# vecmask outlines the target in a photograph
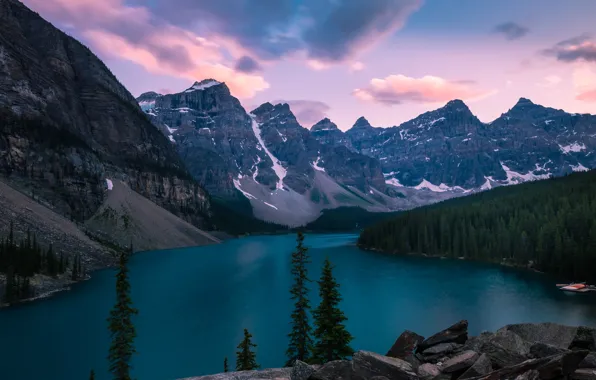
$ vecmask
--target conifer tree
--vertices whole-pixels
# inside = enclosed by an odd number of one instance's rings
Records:
[[[95,380],[95,375],[94,370],[91,370],[89,380]]]
[[[73,281],[77,280],[79,276],[78,273],[78,268],[77,257],[76,255],[73,261],[72,275],[72,279]]]
[[[313,311],[313,315],[315,328],[314,333],[314,337],[316,341],[313,351],[312,363],[321,364],[336,360],[343,360],[353,355],[354,351],[350,346],[353,337],[346,329],[344,324],[347,319],[344,314],[339,308],[339,304],[342,299],[339,290],[339,285],[333,276],[331,263],[328,258],[325,261],[320,280],[318,282],[321,301],[318,307]]]
[[[131,380],[130,371],[131,367],[130,362],[133,354],[136,353],[133,343],[136,333],[132,320],[132,316],[137,314],[138,310],[132,307],[132,301],[130,295],[130,285],[128,275],[129,270],[127,266],[129,254],[123,252],[120,256],[118,272],[116,276],[116,303],[111,311],[108,319],[110,335],[112,340],[109,351],[108,359],[110,364],[109,368],[114,380]]]
[[[242,371],[253,370],[260,367],[256,361],[256,355],[251,349],[258,346],[251,341],[252,336],[247,329],[244,329],[244,337],[241,343],[236,347],[240,350],[236,352],[237,359],[236,360],[236,371]]]
[[[286,352],[287,359],[286,366],[293,366],[296,360],[305,361],[309,360],[313,341],[311,335],[312,328],[309,323],[309,318],[308,313],[310,309],[310,303],[307,297],[308,293],[307,283],[310,282],[307,272],[306,264],[310,263],[308,255],[308,248],[304,246],[304,236],[301,232],[297,232],[297,245],[295,250],[292,254],[292,268],[291,273],[294,278],[294,282],[290,290],[291,298],[294,302],[294,309],[291,315],[291,319],[292,331],[288,334],[289,340],[289,345]]]
[[[228,360],[226,356],[224,359],[224,372],[228,372]]]

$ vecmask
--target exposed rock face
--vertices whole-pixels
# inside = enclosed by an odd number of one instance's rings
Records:
[[[418,345],[418,351],[423,353],[426,349],[441,343],[455,343],[462,344],[466,342],[468,338],[468,321],[462,320],[446,329],[428,338],[419,344]]]
[[[362,117],[345,133],[356,150],[381,160],[387,181],[392,179],[401,186],[418,187],[440,192],[462,188],[470,190],[480,189],[561,175],[596,167],[596,156],[592,153],[596,146],[596,116],[585,114],[570,114],[563,111],[537,105],[522,97],[515,106],[489,124],[481,123],[461,100],[450,101],[444,107],[423,114],[396,127],[388,128],[374,128]]]
[[[314,138],[323,144],[339,146],[344,146],[351,150],[355,150],[350,140],[337,126],[337,125],[327,118],[325,118],[320,121],[311,127],[310,132]]]
[[[16,0],[0,0],[0,171],[10,184],[68,218],[81,222],[94,214],[106,197],[106,178],[118,178],[124,181],[133,189],[159,205],[179,215],[188,215],[188,219],[199,226],[208,210],[207,194],[191,179],[175,150],[163,135],[156,130],[130,93],[123,87],[100,60],[86,47],[57,29]]]
[[[424,337],[421,336],[411,331],[407,330],[400,335],[394,344],[391,348],[387,353],[386,356],[397,358],[405,360],[410,361],[419,344],[424,341]]]

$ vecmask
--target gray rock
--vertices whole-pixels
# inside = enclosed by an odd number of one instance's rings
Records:
[[[480,346],[480,352],[484,353],[490,358],[491,362],[495,368],[505,368],[522,362],[529,358],[530,348],[530,344],[511,331],[507,330],[499,330],[497,333],[484,340]]]
[[[596,369],[582,368],[576,370],[572,375],[571,373],[571,379],[574,380],[596,380]]]
[[[417,352],[424,352],[428,348],[435,345],[442,343],[454,343],[463,344],[467,341],[468,335],[468,321],[462,320],[442,331],[428,338],[422,342],[418,344]]]
[[[590,352],[582,361],[579,365],[578,367],[581,368],[592,368],[596,369],[596,353],[592,352]]]
[[[441,374],[439,367],[433,364],[427,363],[420,365],[417,370],[418,375],[423,379],[431,379]]]
[[[374,376],[384,376],[393,380],[416,380],[418,377],[409,363],[403,360],[380,355],[372,352],[364,351],[359,351],[354,354],[352,361],[353,379],[357,380],[368,379]]]
[[[571,344],[575,338],[577,331],[577,327],[568,326],[552,323],[538,323],[534,324],[529,323],[508,325],[498,330],[497,332],[508,331],[514,332],[524,340],[531,343],[540,342],[567,349]]]
[[[555,355],[565,353],[569,350],[552,345],[539,342],[533,344],[530,348],[529,353],[532,358],[541,358]]]
[[[464,370],[470,367],[478,360],[479,356],[477,352],[471,351],[465,351],[450,359],[445,362],[441,367],[441,371],[445,373],[453,373],[459,371]]]
[[[290,380],[290,376],[292,368],[277,368],[275,369],[269,369],[249,371],[242,371],[221,373],[217,374],[204,376],[185,378],[179,380],[255,380],[260,379],[283,380]]]
[[[346,360],[339,360],[326,363],[316,370],[309,378],[309,380],[350,380],[352,377],[352,369],[351,362]]]
[[[540,373],[536,370],[532,370],[528,371],[515,377],[515,380],[539,380],[540,378]]]
[[[596,329],[589,327],[581,326],[577,328],[576,334],[573,340],[569,346],[570,349],[584,349],[592,351],[596,351]]]
[[[314,368],[307,364],[301,361],[296,360],[292,368],[290,379],[293,380],[306,380],[315,372],[315,368]]]
[[[486,354],[482,354],[471,367],[464,372],[457,380],[463,380],[485,375],[493,371],[492,366],[489,358]]]
[[[424,356],[431,355],[446,355],[451,353],[463,347],[463,345],[455,343],[441,343],[426,349],[423,353]]]

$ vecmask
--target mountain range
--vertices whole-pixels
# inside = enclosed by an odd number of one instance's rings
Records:
[[[266,103],[247,113],[225,84],[208,78],[179,93],[163,95],[152,92],[142,94],[137,100],[159,130],[165,134],[176,148],[193,176],[213,195],[228,200],[244,197],[250,201],[255,216],[261,219],[291,226],[303,225],[319,217],[322,210],[346,206],[355,206],[378,212],[402,210],[500,186],[563,175],[596,167],[596,116],[588,114],[573,114],[536,104],[523,97],[509,110],[490,123],[482,123],[461,100],[452,100],[442,107],[390,128],[375,128],[364,117],[360,117],[345,133],[326,117],[308,129],[300,125],[288,105]]]

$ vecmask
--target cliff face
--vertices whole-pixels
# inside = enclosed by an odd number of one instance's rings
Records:
[[[209,206],[206,192],[193,181],[167,138],[153,126],[134,98],[118,81],[105,65],[86,47],[57,29],[16,0],[0,0],[0,171],[13,186],[65,216],[80,221],[87,219],[96,211],[106,197],[107,179],[119,178],[148,199],[201,227]]]

